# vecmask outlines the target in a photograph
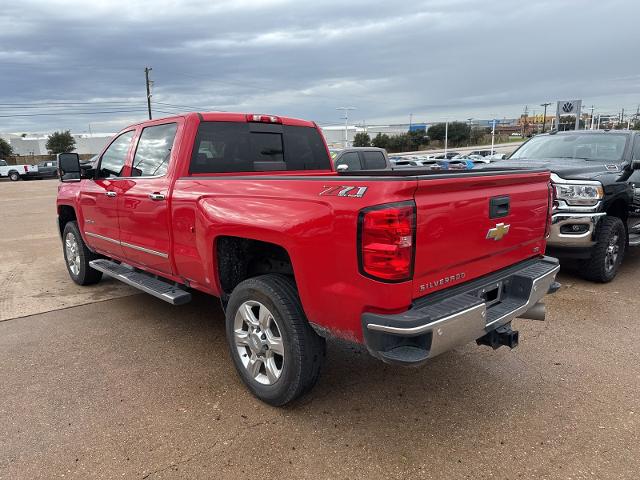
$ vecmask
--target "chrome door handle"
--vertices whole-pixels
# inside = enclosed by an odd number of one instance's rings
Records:
[[[157,192],[155,192],[148,195],[148,197],[152,200],[157,201],[161,201],[165,199],[165,195]]]
[[[116,197],[117,195],[118,194],[114,191],[106,191],[105,194],[106,196],[111,197]]]

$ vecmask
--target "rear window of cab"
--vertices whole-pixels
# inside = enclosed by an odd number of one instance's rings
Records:
[[[190,165],[190,173],[262,172],[267,171],[308,170],[330,170],[330,160],[322,137],[316,128],[310,127],[275,124],[231,122],[202,122],[198,129]]]

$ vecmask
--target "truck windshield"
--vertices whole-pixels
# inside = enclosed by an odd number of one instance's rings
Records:
[[[621,162],[627,142],[628,136],[623,134],[584,134],[567,134],[547,135],[534,137],[511,155],[510,159],[546,159],[555,158],[578,159],[593,161]]]
[[[199,127],[193,151],[189,172],[197,173],[244,172],[298,170],[329,170],[331,165],[324,141],[316,128],[310,127],[273,124],[256,124],[236,122],[202,122]]]

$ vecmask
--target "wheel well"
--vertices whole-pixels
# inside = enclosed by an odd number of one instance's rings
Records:
[[[64,205],[58,206],[58,223],[59,227],[60,235],[62,235],[65,226],[69,221],[73,221],[77,220],[76,214],[74,208],[70,206]]]
[[[607,215],[620,218],[624,222],[626,222],[628,215],[628,206],[624,200],[618,199],[611,204],[607,210]]]
[[[269,273],[279,273],[294,276],[291,260],[286,250],[281,246],[272,243],[238,237],[224,236],[218,238],[216,244],[216,255],[218,267],[218,275],[221,288],[225,294],[230,294],[239,283],[248,278]]]

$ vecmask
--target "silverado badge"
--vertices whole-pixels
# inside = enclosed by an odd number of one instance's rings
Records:
[[[509,232],[510,224],[498,223],[494,228],[490,228],[487,233],[486,239],[491,239],[497,241],[501,240]]]

